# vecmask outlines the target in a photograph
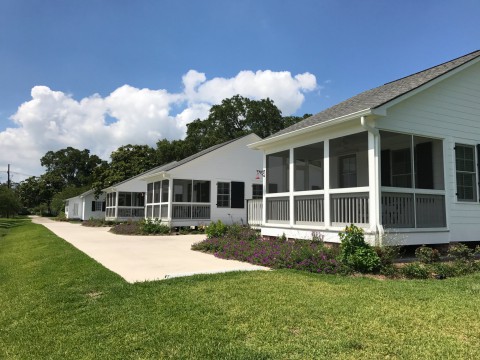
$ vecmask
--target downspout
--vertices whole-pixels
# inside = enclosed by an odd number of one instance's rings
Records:
[[[368,124],[365,116],[361,116],[361,126],[366,130],[373,135],[374,139],[374,155],[377,159],[379,155],[378,140],[380,135],[378,129]],[[375,160],[374,167],[374,178],[375,200],[378,204],[380,200],[380,192],[379,171],[378,160]],[[374,227],[376,243],[378,242],[381,246],[381,234],[383,234],[383,229],[380,225],[380,207],[378,207],[378,211],[376,211],[375,228]]]

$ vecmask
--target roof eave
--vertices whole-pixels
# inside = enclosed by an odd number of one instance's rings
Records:
[[[262,140],[248,145],[249,149],[262,150],[270,145],[280,141],[286,140],[307,133],[323,128],[338,124],[344,122],[363,116],[374,115],[383,115],[381,111],[374,111],[369,108],[328,120],[320,123],[296,130],[283,134]]]
[[[407,92],[385,103],[373,108],[375,112],[378,112],[386,114],[387,110],[391,107],[419,93],[454,75],[475,64],[480,62],[480,57],[476,57],[457,67],[427,82],[422,85]]]
[[[160,171],[160,172],[149,174],[148,174],[138,178],[142,181],[147,181],[151,179],[155,179],[160,177],[163,179],[168,179],[170,178],[170,174],[166,171]]]

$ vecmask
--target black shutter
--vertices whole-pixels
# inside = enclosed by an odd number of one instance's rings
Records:
[[[231,208],[244,208],[245,206],[245,186],[244,182],[231,182]]]
[[[102,212],[105,212],[106,210],[106,201],[103,201],[102,204]]]
[[[390,154],[390,150],[384,150],[382,151],[381,152],[381,186],[391,186],[391,167]]]
[[[476,145],[477,151],[477,178],[479,189],[479,195],[480,193],[480,144],[478,144]],[[480,202],[480,198],[479,196],[479,200]]]
[[[92,201],[92,207],[91,211],[94,212],[95,210],[95,201]]]
[[[416,167],[417,175],[416,187],[423,189],[433,189],[433,161],[432,146],[432,142],[418,143],[415,148]]]

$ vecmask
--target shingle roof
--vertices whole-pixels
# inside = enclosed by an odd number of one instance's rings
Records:
[[[397,80],[385,84],[376,88],[361,93],[327,109],[280,131],[268,137],[271,138],[318,124],[334,119],[364,110],[377,108],[439,77],[480,56],[480,50],[476,51],[455,59]]]
[[[111,185],[109,188],[117,186],[133,179],[147,176],[151,174],[155,174],[161,172],[166,172],[200,157],[216,150],[231,143],[232,143],[252,134],[249,134],[244,136],[224,142],[225,143],[218,144],[197,153],[179,161],[174,161],[169,163],[149,170],[138,175],[123,181],[117,184]]]

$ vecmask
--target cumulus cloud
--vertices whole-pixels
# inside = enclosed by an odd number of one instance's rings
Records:
[[[290,115],[299,109],[304,101],[304,94],[318,88],[315,76],[309,73],[300,74],[293,76],[290,72],[258,71],[242,71],[232,78],[215,78],[208,80],[205,74],[191,69],[182,77],[183,89],[180,93],[171,93],[164,89],[140,89],[127,85],[118,88],[105,97],[95,94],[80,100],[75,100],[72,95],[53,90],[46,86],[36,86],[32,88],[30,100],[22,104],[10,118],[15,126],[0,132],[0,165],[11,163],[21,172],[32,174],[42,173],[39,159],[49,150],[56,150],[70,146],[80,149],[85,148],[107,160],[110,153],[121,145],[132,144],[148,144],[152,146],[160,139],[179,139],[184,137],[187,124],[198,118],[207,118],[211,105],[220,103],[224,99],[237,94],[254,99],[271,98],[284,115]]]

